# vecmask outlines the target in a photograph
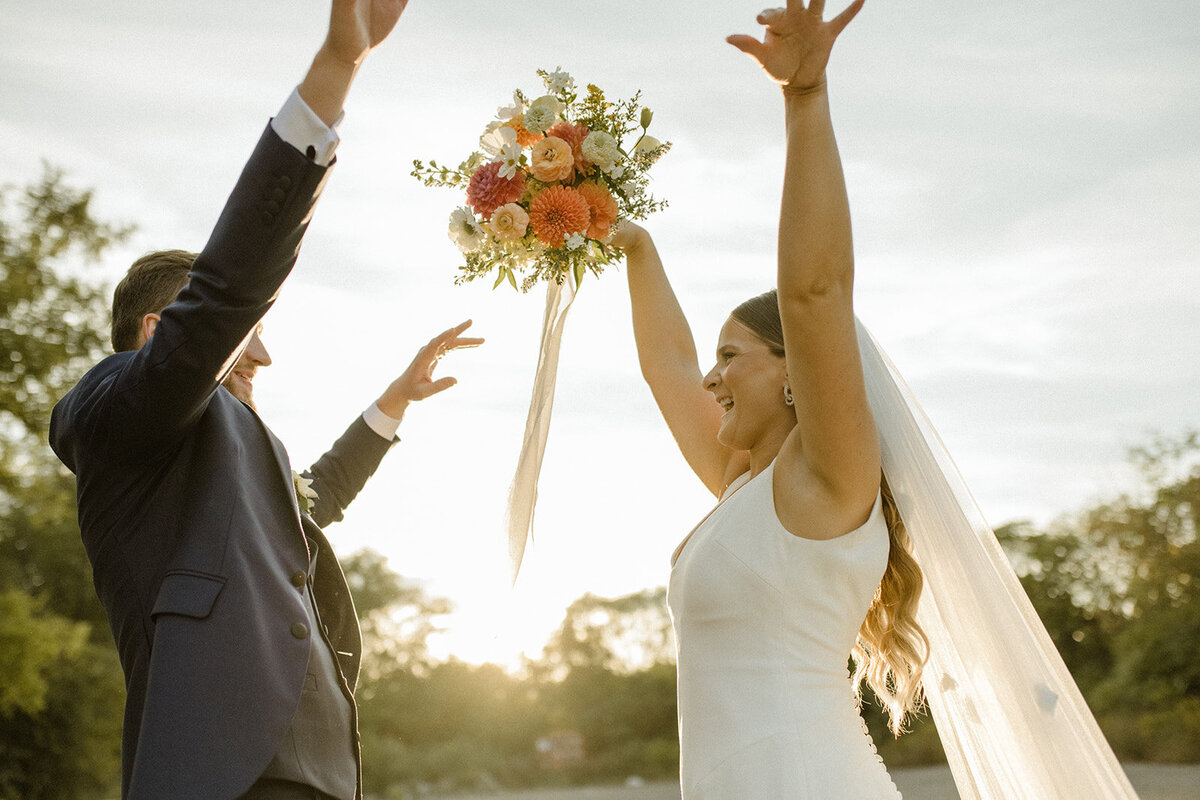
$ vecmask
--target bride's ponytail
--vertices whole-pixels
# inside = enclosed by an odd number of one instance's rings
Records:
[[[862,682],[867,684],[888,712],[890,729],[897,737],[904,729],[907,715],[917,710],[922,703],[921,675],[929,654],[929,642],[916,620],[916,612],[923,585],[922,572],[911,552],[911,542],[885,476],[881,483],[883,511],[889,533],[890,549],[886,570],[872,604],[862,625],[852,654],[856,665],[853,680],[855,694],[860,695]]]

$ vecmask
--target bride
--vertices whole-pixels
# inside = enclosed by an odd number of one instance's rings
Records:
[[[721,502],[676,550],[668,594],[677,640],[682,789],[686,800],[753,798],[894,798],[898,795],[869,740],[846,675],[847,657],[854,648],[858,665],[853,686],[865,680],[888,705],[892,731],[898,732],[918,701],[927,644],[914,616],[922,579],[882,474],[879,439],[864,383],[852,305],[853,265],[848,204],[830,118],[824,70],[833,42],[862,6],[860,0],[830,22],[821,21],[821,0],[807,8],[763,12],[766,40],[731,36],[731,43],[755,57],[783,87],[788,142],[779,238],[778,288],[739,305],[719,332],[715,366],[702,377],[688,326],[647,233],[631,224],[613,242],[626,250],[635,335],[643,374],[688,464]]]
[[[825,22],[822,0],[796,1],[758,15],[766,37],[731,36],[729,42],[758,61],[783,90],[786,128],[786,156],[779,232],[777,289],[737,306],[719,332],[715,367],[702,375],[692,336],[648,232],[627,222],[612,241],[626,252],[635,339],[643,375],[688,465],[720,501],[674,553],[668,595],[677,644],[682,794],[685,800],[815,800],[899,797],[866,732],[857,703],[863,681],[885,704],[894,734],[920,703],[924,685],[963,798],[1135,797],[931,428],[892,367],[855,319],[852,302],[853,260],[848,202],[832,126],[824,72],[834,41],[861,9],[861,0]],[[852,679],[845,668],[852,650],[856,666]]]

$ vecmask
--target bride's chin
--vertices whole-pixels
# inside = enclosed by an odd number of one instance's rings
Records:
[[[717,435],[717,439],[718,443],[730,449],[736,450],[747,449],[739,445],[735,432],[727,426],[723,424],[719,429]]]

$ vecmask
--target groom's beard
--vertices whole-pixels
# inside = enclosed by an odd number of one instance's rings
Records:
[[[244,403],[252,409],[257,410],[253,398],[253,388],[251,382],[252,379],[248,379],[238,374],[236,370],[230,372],[221,384],[239,400]]]

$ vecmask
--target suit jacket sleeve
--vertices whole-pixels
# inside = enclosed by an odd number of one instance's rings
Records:
[[[317,460],[307,472],[313,480],[312,488],[317,494],[311,516],[322,528],[343,518],[343,512],[374,473],[385,454],[397,440],[382,438],[359,416],[327,452]]]
[[[178,441],[202,413],[249,336],[271,305],[297,258],[299,247],[329,168],[314,165],[268,126],[237,182],[207,244],[194,263],[189,283],[165,310],[151,340],[132,357],[112,357],[76,386],[54,410],[52,444],[69,467],[74,461],[72,445],[85,440],[94,455],[111,462],[147,459]]]

